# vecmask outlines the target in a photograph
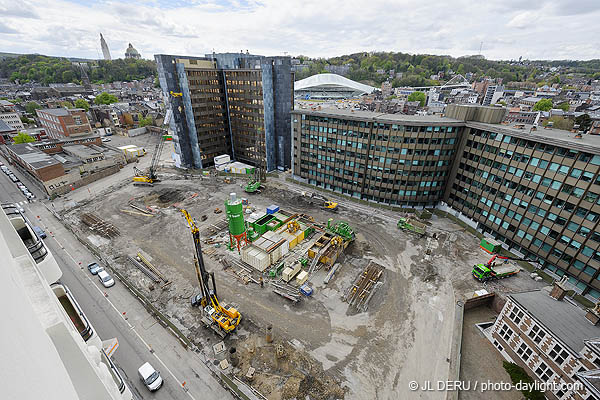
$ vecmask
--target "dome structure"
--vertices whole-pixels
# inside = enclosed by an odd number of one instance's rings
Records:
[[[376,88],[368,85],[362,84],[336,74],[326,73],[314,75],[298,81],[294,83],[294,90],[296,97],[316,98],[325,99],[333,99],[350,98],[372,93]]]
[[[125,57],[127,59],[139,59],[142,57],[141,56],[137,50],[133,47],[131,43],[129,43],[129,45],[127,49],[126,48]]]

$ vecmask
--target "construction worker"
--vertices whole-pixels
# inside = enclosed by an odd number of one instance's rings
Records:
[[[261,288],[265,287],[264,286],[264,282],[262,277],[259,278]]]

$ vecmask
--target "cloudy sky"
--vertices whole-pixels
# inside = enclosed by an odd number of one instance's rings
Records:
[[[0,0],[0,51],[91,58],[101,58],[99,32],[103,33],[114,59],[122,57],[129,42],[147,59],[158,53],[202,55],[213,50],[219,52],[248,50],[252,53],[267,55],[300,54],[315,57],[328,57],[362,51],[396,51],[412,53],[445,54],[456,56],[478,53],[481,41],[483,45],[482,54],[489,59],[515,59],[520,56],[530,59],[585,59],[600,58],[600,47],[597,40],[600,35],[600,0],[295,0]]]

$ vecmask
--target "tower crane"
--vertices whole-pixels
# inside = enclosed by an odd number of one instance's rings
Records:
[[[206,326],[211,328],[222,337],[224,337],[235,330],[241,321],[242,316],[235,308],[225,303],[220,303],[218,299],[214,276],[214,272],[207,273],[203,259],[200,240],[200,232],[194,221],[185,209],[180,209],[185,218],[192,234],[195,249],[194,260],[196,273],[201,292],[199,303],[202,309],[203,316],[202,320]]]

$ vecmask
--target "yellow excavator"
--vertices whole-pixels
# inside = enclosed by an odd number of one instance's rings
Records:
[[[208,327],[212,329],[223,338],[228,334],[234,331],[240,323],[242,317],[240,313],[233,307],[224,303],[220,303],[217,296],[214,273],[207,273],[203,259],[200,241],[200,235],[199,230],[194,221],[185,209],[181,209],[191,231],[195,248],[194,260],[196,273],[201,292],[200,294],[193,297],[191,304],[201,306],[202,310],[202,322]],[[212,283],[212,289],[209,283],[209,276]]]

